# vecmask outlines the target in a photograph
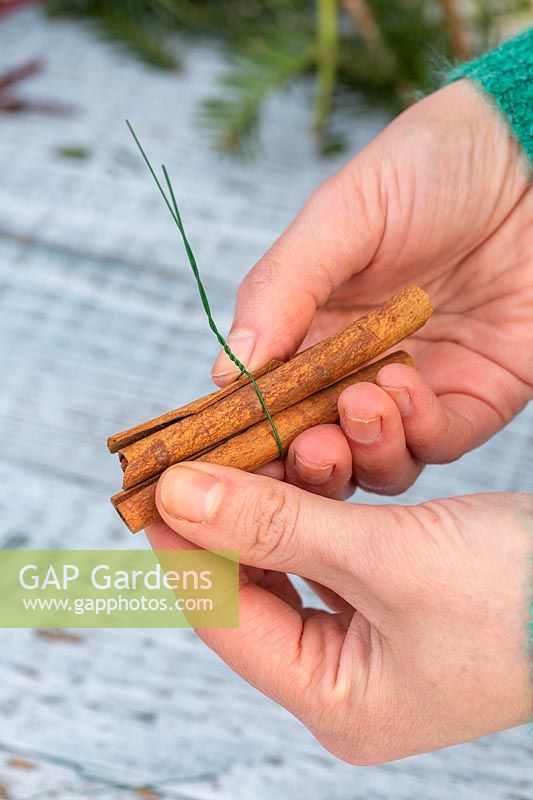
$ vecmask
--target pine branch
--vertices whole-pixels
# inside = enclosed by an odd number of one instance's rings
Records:
[[[162,33],[158,26],[140,22],[117,9],[108,9],[100,18],[102,33],[110,40],[117,40],[134,54],[139,56],[144,62],[161,69],[172,70],[178,67],[177,59],[173,55],[166,47]]]
[[[90,20],[107,40],[120,44],[143,61],[161,69],[176,69],[179,65],[178,59],[171,53],[166,44],[166,24],[169,18],[162,8],[144,0],[124,0],[120,3],[115,3],[104,0],[48,0],[46,8],[49,14],[56,16],[72,16]]]
[[[45,0],[48,11],[94,21],[109,39],[121,43],[144,60],[163,68],[175,68],[176,62],[167,46],[167,34],[180,29],[197,35],[212,34],[227,43],[234,55],[230,68],[218,85],[216,96],[204,105],[203,121],[212,128],[220,145],[229,151],[239,148],[256,126],[265,100],[274,92],[302,74],[316,70],[314,127],[321,137],[326,129],[334,97],[337,103],[343,96],[338,90],[361,93],[370,102],[398,112],[416,92],[433,90],[436,70],[455,56],[466,57],[470,45],[474,54],[496,43],[502,36],[528,23],[516,15],[530,11],[532,0],[470,0],[464,15],[458,0],[441,0],[438,4],[423,0],[236,0],[85,0]],[[339,28],[340,4],[356,24]]]
[[[278,35],[272,40],[254,40],[235,58],[231,69],[222,78],[219,89],[220,97],[214,97],[204,103],[204,121],[215,132],[218,143],[223,149],[230,151],[239,149],[243,142],[256,128],[262,104],[268,96],[311,68],[316,61],[316,50],[313,40],[305,37]]]

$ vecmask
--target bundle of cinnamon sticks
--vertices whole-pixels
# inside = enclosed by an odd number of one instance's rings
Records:
[[[111,453],[118,453],[123,473],[123,490],[111,498],[112,503],[130,530],[136,532],[159,519],[155,501],[157,478],[170,466],[184,460],[200,460],[253,471],[279,456],[278,445],[259,399],[249,379],[243,376],[228,386],[182,407],[108,438],[108,447]],[[337,401],[342,391],[358,381],[375,381],[379,369],[390,363],[414,364],[409,355],[402,351],[395,352],[361,369],[362,365],[381,355],[421,327],[432,313],[429,297],[420,287],[407,286],[382,305],[337,333],[284,362],[274,361],[253,374],[271,414],[285,450],[301,432],[315,425],[338,422]]]

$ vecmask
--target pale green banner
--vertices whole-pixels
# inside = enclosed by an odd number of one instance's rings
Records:
[[[161,551],[77,550],[0,550],[0,628],[225,628],[238,626],[238,605],[239,573],[238,554],[232,551],[166,550]]]

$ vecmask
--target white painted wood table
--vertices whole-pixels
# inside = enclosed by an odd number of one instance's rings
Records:
[[[74,24],[48,21],[30,9],[0,22],[0,69],[38,54],[46,58],[46,71],[20,91],[73,103],[78,113],[68,118],[21,115],[0,117],[0,547],[146,547],[143,537],[130,538],[107,502],[119,479],[117,465],[105,451],[106,435],[195,397],[209,389],[209,367],[216,350],[174,231],[130,142],[123,120],[132,117],[155,160],[164,158],[170,166],[221,328],[229,324],[235,288],[242,275],[289,221],[309,191],[336,167],[336,162],[317,160],[310,137],[305,85],[271,102],[265,116],[259,156],[243,163],[216,155],[201,132],[195,114],[223,63],[214,45],[181,45],[187,70],[180,77],[149,70]],[[296,720],[238,679],[187,631],[79,631],[57,640],[28,631],[0,631],[0,797],[22,798],[149,798],[213,800],[306,796],[307,800],[384,800],[423,797],[427,800],[526,800],[533,797],[533,738],[525,727],[473,743],[375,768],[350,768],[326,754]],[[505,432],[458,464],[427,470],[405,502],[456,493],[532,489],[533,409],[529,408]],[[365,112],[347,134],[356,151],[385,123],[382,116]],[[62,159],[60,147],[87,147],[87,160]]]

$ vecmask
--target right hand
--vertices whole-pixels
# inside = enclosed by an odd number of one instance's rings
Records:
[[[393,494],[403,491],[415,480],[424,464],[451,461],[484,441],[513,418],[533,395],[533,225],[533,198],[527,159],[494,109],[472,84],[462,79],[412,106],[357,156],[315,192],[292,224],[246,277],[240,287],[229,343],[236,354],[251,371],[274,358],[285,359],[356,319],[406,283],[415,282],[427,290],[436,312],[423,329],[405,342],[420,371],[398,364],[381,369],[376,385],[362,383],[348,388],[339,399],[341,426],[318,426],[296,438],[284,463],[271,466],[268,472],[314,492],[341,499],[353,491],[355,483],[379,493]],[[236,377],[235,368],[222,353],[213,367],[213,380],[222,386]]]
[[[529,721],[532,712],[531,671],[528,649],[531,594],[533,495],[488,494],[438,500],[416,506],[347,504],[319,497],[279,481],[214,464],[192,461],[173,466],[160,477],[156,497],[162,520],[146,531],[155,550],[200,548],[238,551],[242,571],[238,627],[201,629],[197,634],[241,676],[296,715],[332,753],[354,764],[378,763],[465,741]],[[301,575],[313,584],[333,612],[307,607],[285,573]]]

